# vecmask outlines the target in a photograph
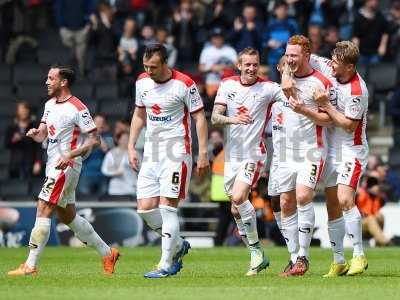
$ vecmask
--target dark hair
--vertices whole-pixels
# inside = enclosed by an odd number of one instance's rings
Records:
[[[144,52],[144,58],[149,59],[154,55],[157,54],[160,58],[162,63],[166,63],[167,61],[168,56],[166,48],[161,44],[159,43],[153,43],[148,45],[147,45]]]
[[[68,87],[71,87],[75,81],[75,73],[71,68],[64,66],[55,64],[57,65],[51,65],[51,69],[59,69],[59,76],[63,79],[67,80],[68,82]]]

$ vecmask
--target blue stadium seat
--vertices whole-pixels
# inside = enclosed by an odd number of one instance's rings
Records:
[[[0,193],[4,200],[12,200],[18,197],[28,196],[29,194],[29,183],[26,181],[19,179],[9,179],[1,181],[0,186]]]
[[[113,116],[122,118],[126,117],[129,112],[128,111],[128,100],[115,98],[102,98],[100,101],[100,107],[99,112],[108,116]]]

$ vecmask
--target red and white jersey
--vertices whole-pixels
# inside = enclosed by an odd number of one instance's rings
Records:
[[[329,148],[330,152],[336,152],[340,150],[347,154],[359,154],[366,155],[368,151],[368,145],[366,135],[366,126],[368,106],[368,90],[366,84],[359,74],[357,72],[347,83],[341,83],[333,77],[333,82],[336,96],[336,100],[334,104],[337,110],[350,119],[360,121],[355,131],[351,133],[346,132],[342,127],[335,127],[329,130],[328,138]],[[311,64],[322,71],[322,72],[332,74],[331,61],[325,58],[312,55],[310,61]]]
[[[41,122],[46,124],[48,133],[48,143],[47,152],[48,158],[47,165],[50,166],[56,163],[61,156],[79,147],[83,144],[83,138],[86,133],[96,130],[96,125],[95,125],[88,109],[79,99],[72,95],[68,100],[61,102],[57,102],[55,98],[48,100],[45,105],[43,116]],[[74,160],[77,165],[82,165],[82,157],[76,157]]]
[[[167,81],[162,83],[158,83],[151,79],[147,73],[142,73],[138,78],[136,82],[136,107],[145,107],[147,115],[147,119],[144,152],[144,157],[151,157],[153,152],[161,155],[168,155],[168,151],[172,155],[191,154],[191,122],[189,114],[194,113],[203,109],[203,103],[197,88],[194,82],[191,78],[184,74],[172,69],[172,77]]]
[[[282,116],[281,120],[284,131],[286,137],[285,142],[285,148],[296,150],[322,149],[326,148],[326,134],[323,127],[315,124],[312,120],[301,114],[295,112],[289,107],[289,103],[287,100],[282,107]],[[304,102],[306,107],[314,111],[318,111],[318,105],[313,98],[313,94],[315,90],[324,90],[332,87],[331,81],[325,76],[317,70],[313,69],[312,73],[304,77],[294,77],[297,89],[297,97]]]
[[[272,136],[272,142],[274,154],[275,155],[279,154],[281,147],[282,142],[285,138],[283,123],[283,102],[275,102],[272,106],[270,121]]]
[[[264,138],[265,127],[268,122],[268,117],[270,114],[271,107],[274,101],[278,101],[282,102],[287,100],[282,90],[278,84],[273,82],[264,80],[260,78],[252,85],[245,85],[241,83],[239,75],[227,78],[221,82],[215,100],[215,104],[219,104],[227,106],[226,115],[232,117],[242,113],[248,113],[253,120],[253,123],[245,125],[230,125],[225,128],[225,143],[224,148],[226,160],[234,159],[236,160],[249,159],[259,160],[261,157],[266,155],[266,150],[264,142]]]

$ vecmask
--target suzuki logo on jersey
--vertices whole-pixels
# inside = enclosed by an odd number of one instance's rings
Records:
[[[248,109],[244,106],[243,105],[237,108],[238,111],[238,114],[243,114],[248,112]]]
[[[56,130],[54,126],[52,125],[50,125],[48,129],[48,132],[50,136],[54,136],[56,132]]]
[[[161,113],[161,109],[159,105],[158,104],[154,104],[151,108],[153,113],[157,115],[159,115]]]

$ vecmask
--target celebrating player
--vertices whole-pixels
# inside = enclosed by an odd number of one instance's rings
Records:
[[[229,77],[222,82],[218,90],[211,119],[213,124],[226,126],[225,142],[224,149],[225,153],[224,180],[225,191],[232,202],[232,213],[237,224],[238,230],[250,250],[250,267],[246,275],[250,276],[255,275],[268,266],[269,262],[260,245],[258,236],[255,210],[248,198],[250,189],[257,181],[266,158],[266,150],[263,139],[264,130],[267,122],[268,111],[274,101],[286,101],[286,98],[278,84],[266,81],[257,76],[259,65],[259,52],[252,48],[246,48],[239,54],[238,67],[240,71],[240,76]]]
[[[325,76],[311,67],[309,61],[311,50],[311,44],[308,38],[296,34],[289,39],[286,49],[286,61],[293,75],[292,86],[282,82],[282,89],[292,92],[293,86],[297,89],[297,98],[291,97],[282,107],[280,118],[285,138],[280,153],[278,170],[272,184],[276,186],[276,190],[281,196],[282,231],[286,240],[294,241],[298,235],[299,248],[296,263],[291,267],[285,269],[281,276],[303,275],[309,269],[309,248],[313,233],[315,220],[315,214],[313,205],[314,189],[321,175],[326,154],[326,144],[323,126],[332,124],[327,113],[319,111],[318,105],[313,99],[313,92],[318,89],[328,89],[332,84]],[[284,72],[282,78],[289,76]],[[296,254],[291,252],[292,257]]]
[[[76,214],[75,201],[75,191],[78,182],[82,164],[82,158],[100,144],[100,139],[96,127],[86,106],[77,98],[71,95],[70,88],[74,81],[74,73],[71,69],[60,66],[54,66],[49,70],[46,83],[51,99],[46,102],[43,116],[39,127],[31,129],[27,132],[27,136],[40,143],[48,138],[48,146],[47,150],[48,158],[46,166],[46,180],[38,197],[36,221],[31,233],[29,244],[30,250],[28,259],[15,270],[8,272],[10,276],[29,275],[38,275],[37,265],[40,255],[49,239],[51,223],[51,216],[55,210],[60,221],[68,225],[80,240],[90,246],[95,248],[102,257],[105,274],[110,275],[114,272],[114,268],[119,256],[118,250],[110,247],[100,238],[88,221]]]
[[[161,278],[176,274],[182,268],[182,258],[189,250],[190,244],[179,236],[179,222],[177,212],[178,201],[186,198],[189,185],[192,166],[190,122],[190,116],[194,119],[199,143],[199,153],[197,163],[197,170],[200,176],[208,169],[209,163],[207,153],[207,122],[205,118],[202,101],[196,86],[192,79],[185,75],[168,67],[167,62],[167,52],[164,46],[158,44],[148,45],[145,50],[143,60],[145,72],[139,76],[136,85],[136,107],[132,120],[129,141],[129,160],[132,167],[138,171],[138,156],[135,149],[135,145],[142,128],[146,126],[146,140],[144,150],[143,160],[138,177],[137,188],[138,212],[147,224],[151,228],[162,236],[162,256],[156,270],[146,273],[145,278]]]
[[[368,91],[365,83],[356,70],[359,53],[358,47],[350,41],[338,42],[332,53],[332,61],[312,55],[310,63],[317,69],[331,77],[336,89],[337,102],[331,103],[329,99],[329,91],[317,91],[315,99],[322,109],[328,113],[336,126],[328,130],[328,153],[327,160],[321,181],[325,188],[328,212],[328,231],[333,251],[334,259],[329,271],[324,277],[334,277],[342,275],[356,275],[364,272],[368,266],[367,260],[364,253],[362,243],[362,232],[361,215],[355,203],[355,194],[361,175],[367,164],[368,152],[368,146],[366,136],[366,127],[368,104]],[[353,257],[349,266],[344,257],[343,240],[346,230],[353,243]]]

